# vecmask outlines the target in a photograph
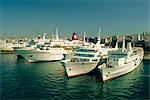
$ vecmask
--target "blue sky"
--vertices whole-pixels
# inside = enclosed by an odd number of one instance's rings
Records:
[[[88,37],[89,36],[96,36],[98,29],[98,27],[101,27],[102,33],[104,35],[126,34],[133,33],[139,33],[143,32],[150,31],[150,0],[1,0],[0,4],[0,10],[1,12],[0,16],[1,24],[0,22],[1,27],[0,30],[1,37],[15,37],[34,36],[38,34],[42,34],[42,32],[46,32],[49,34],[54,33],[56,27],[60,28],[59,29],[60,36],[65,36],[63,35],[71,36],[73,32],[77,32],[81,35],[83,32],[87,32]]]

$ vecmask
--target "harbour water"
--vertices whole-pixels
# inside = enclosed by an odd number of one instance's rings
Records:
[[[123,100],[127,99],[140,100],[146,100],[150,99],[149,95],[150,67],[150,62],[148,61],[143,61],[137,69],[136,69],[132,72],[128,74],[107,82],[103,83],[101,82],[100,73],[96,70],[89,74],[78,77],[68,79],[65,72],[63,67],[59,61],[53,62],[28,63],[25,59],[17,59],[16,55],[14,54],[0,54],[0,80],[1,85],[0,89],[1,99],[4,100],[10,100],[14,99],[21,100],[25,100],[23,99],[29,100],[34,99],[39,100],[65,100],[69,99],[84,100],[90,99],[109,100],[113,99],[115,100],[119,99]]]

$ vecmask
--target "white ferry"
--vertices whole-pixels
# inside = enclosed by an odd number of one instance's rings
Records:
[[[74,52],[73,57],[72,55],[71,60],[62,60],[61,62],[65,69],[68,77],[72,77],[80,75],[85,74],[93,70],[97,65],[101,57],[99,52],[98,49],[99,48],[85,47],[81,47],[83,48],[76,49]]]
[[[131,45],[130,41],[127,46],[127,49],[125,49],[125,41],[123,38],[123,45],[122,49],[118,49],[117,51],[111,51],[108,53],[108,57],[107,62],[106,64],[103,64],[97,67],[100,69],[102,76],[103,81],[106,81],[113,78],[118,77],[122,75],[126,74],[132,71],[137,67],[138,67],[141,62],[142,62],[143,56],[144,53],[143,48],[136,47],[132,48]]]
[[[25,58],[28,62],[32,62],[47,61],[52,61],[59,60],[63,59],[64,56],[63,55],[66,51],[63,49],[65,48],[53,47],[47,45],[43,45],[43,46],[37,48],[33,50],[26,50],[22,51],[21,56]]]

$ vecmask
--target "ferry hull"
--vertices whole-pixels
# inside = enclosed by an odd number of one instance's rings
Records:
[[[63,57],[63,54],[59,53],[61,54],[57,53],[59,54],[56,54],[48,52],[35,52],[31,50],[32,51],[24,51],[24,53],[20,54],[21,56],[25,58],[28,62],[35,62],[48,61],[54,61],[63,59],[64,55]]]
[[[95,61],[97,62],[61,62],[64,67],[68,77],[73,77],[85,74],[89,73],[91,71],[96,68],[97,65],[99,61]]]
[[[124,75],[131,72],[137,68],[139,66],[143,59],[143,52],[141,56],[140,54],[135,57],[135,60],[131,61],[126,64],[124,64],[124,66],[116,68],[105,67],[101,69],[100,68],[102,75],[103,81],[107,81],[114,78]]]
[[[14,50],[16,55],[18,56],[16,57],[23,57],[24,58],[22,55],[31,50],[34,50],[36,48],[28,47],[20,47],[22,48],[18,48]]]

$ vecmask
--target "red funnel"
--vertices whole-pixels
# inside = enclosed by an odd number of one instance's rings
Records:
[[[77,33],[73,33],[72,40],[78,40],[78,38]]]

